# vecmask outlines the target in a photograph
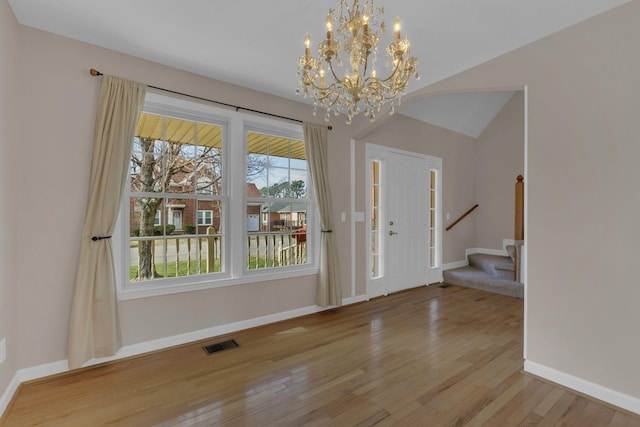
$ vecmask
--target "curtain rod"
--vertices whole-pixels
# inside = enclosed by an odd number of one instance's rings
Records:
[[[147,85],[147,87],[158,90],[195,99],[204,101],[232,108],[237,112],[241,110],[259,114],[273,117],[296,122],[299,123],[303,123],[303,121],[301,120],[257,110],[235,105],[213,100],[184,93],[151,85]],[[91,76],[103,76],[103,73],[91,67],[90,72]],[[332,130],[332,126],[327,126],[328,130]]]

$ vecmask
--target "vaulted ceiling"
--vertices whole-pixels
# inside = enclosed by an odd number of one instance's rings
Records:
[[[216,79],[240,85],[282,97],[304,101],[296,96],[296,59],[304,53],[303,40],[308,32],[316,45],[324,36],[324,22],[328,9],[338,7],[339,1],[295,0],[261,1],[181,0],[8,0],[19,22],[26,25]],[[403,34],[410,36],[412,55],[418,57],[421,80],[410,82],[409,93],[417,90],[629,1],[618,0],[376,0],[376,6],[384,6],[387,24],[390,28],[396,16],[402,18]],[[411,105],[407,115],[445,127],[451,122],[458,122],[454,130],[472,136],[484,127],[481,119],[442,119],[444,109],[452,109],[453,104],[467,105],[485,102],[497,109],[507,94],[470,94],[466,100],[461,94],[454,101],[445,97],[424,100]],[[466,113],[462,110],[453,108],[459,116]],[[478,108],[467,108],[472,115]],[[118,70],[103,70],[115,74]]]

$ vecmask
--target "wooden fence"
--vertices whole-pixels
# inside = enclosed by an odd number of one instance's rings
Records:
[[[223,262],[222,258],[223,254],[222,248],[223,236],[215,233],[214,228],[209,228],[206,235],[176,235],[163,238],[143,237],[131,239],[132,243],[147,240],[152,240],[152,262],[164,277],[178,277],[217,272],[222,271]],[[269,268],[307,263],[307,255],[306,234],[298,234],[284,231],[275,233],[253,232],[247,236],[247,252],[246,267],[250,270]],[[137,266],[137,249],[130,259],[131,267]],[[166,241],[166,247],[162,243]],[[166,270],[164,267],[166,259]]]

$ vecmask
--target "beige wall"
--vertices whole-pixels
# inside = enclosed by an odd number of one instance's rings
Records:
[[[198,76],[26,27],[20,27],[21,50],[21,73],[29,84],[22,93],[28,113],[21,114],[21,142],[13,156],[18,164],[27,164],[39,174],[24,174],[22,187],[30,190],[15,197],[21,213],[16,220],[16,229],[25,230],[16,245],[16,271],[25,272],[19,275],[17,302],[21,314],[17,327],[19,369],[65,359],[71,298],[86,200],[93,128],[100,79],[90,77],[87,70],[91,67],[134,80],[290,117],[321,122],[323,118],[312,116],[310,107],[300,108],[300,104]],[[295,279],[243,285],[143,299],[122,301],[120,305],[124,344],[129,345],[313,305],[316,278],[312,276]],[[473,203],[471,139],[455,133],[396,115],[367,141],[430,154],[444,158],[444,205],[455,217]],[[344,297],[351,296],[350,220],[340,223],[340,212],[350,212],[350,140],[353,130],[341,120],[334,120],[329,135],[330,177]],[[473,221],[457,228],[457,238],[447,236],[445,242],[445,262],[463,259],[465,249],[474,238]],[[363,255],[358,261],[356,296],[365,294]],[[364,210],[363,185],[358,185],[358,210]],[[357,245],[363,242],[364,224],[359,222]],[[44,216],[38,208],[43,205],[50,207]],[[32,224],[39,224],[44,233],[37,233]],[[47,64],[47,73],[42,73],[41,64]],[[38,260],[38,269],[32,268],[33,260]]]
[[[0,367],[0,397],[17,371],[18,354],[17,327],[16,287],[14,281],[14,257],[15,231],[14,222],[15,218],[14,189],[15,178],[13,164],[13,152],[18,142],[16,138],[18,128],[15,123],[16,116],[14,107],[19,101],[18,96],[19,76],[17,71],[18,49],[18,24],[6,0],[0,0],[0,339],[5,338],[7,345],[7,359]]]
[[[474,213],[476,221],[476,244],[478,248],[502,249],[502,239],[514,239],[515,205],[515,193],[514,186],[518,175],[524,175],[524,92],[518,90],[476,140],[476,168],[475,179],[476,201],[480,206]]]
[[[638,191],[640,147],[636,130],[640,67],[635,41],[640,39],[640,2],[633,3],[564,31],[428,88],[424,94],[452,90],[529,86],[528,241],[529,256],[527,338],[529,360],[639,398],[637,383],[640,342],[635,339],[640,318],[638,286],[634,264],[639,233],[634,227],[640,204]],[[0,186],[2,213],[0,240],[0,263],[0,333],[7,333],[10,359],[0,367],[0,388],[17,369],[65,359],[71,297],[86,199],[93,126],[100,80],[88,76],[89,67],[135,80],[287,116],[322,122],[298,103],[280,99],[17,25],[4,0],[0,0],[0,90],[4,90],[0,118],[1,153],[11,165],[20,165],[20,192]],[[132,344],[314,304],[314,277],[254,284],[121,302],[124,344]],[[387,144],[444,158],[444,207],[454,218],[474,203],[474,187],[466,185],[474,175],[474,156],[467,147],[467,138],[396,115],[357,143],[359,166],[363,171],[363,141]],[[349,212],[349,139],[361,134],[362,126],[350,129],[336,119],[329,140],[330,176],[345,296],[351,293],[349,222],[338,222],[340,212]],[[445,263],[463,259],[463,250],[476,240],[474,220],[454,229],[460,238],[445,236]],[[356,210],[364,210],[363,173],[358,173]],[[14,58],[19,47],[18,77],[5,60]],[[357,247],[362,254],[364,225],[358,223]],[[364,283],[360,276],[357,294],[364,294]],[[363,275],[363,259],[357,258],[358,272]],[[28,82],[16,97],[19,82]],[[7,137],[16,141],[7,148]],[[20,235],[9,246],[14,232]],[[39,207],[49,206],[45,215]]]
[[[19,274],[17,303],[21,315],[16,329],[19,337],[19,367],[23,368],[65,359],[71,298],[87,195],[92,138],[100,79],[88,76],[89,68],[166,88],[291,117],[321,122],[323,118],[313,118],[310,107],[300,108],[300,104],[198,76],[26,27],[20,27],[22,76],[29,82],[22,95],[28,107],[22,113],[20,143],[13,157],[18,164],[30,165],[21,176],[21,192],[14,204],[21,208],[14,228],[22,231],[15,250],[18,255],[15,265]],[[315,276],[274,282],[252,284],[120,302],[124,345],[215,327],[237,321],[313,305],[315,300]],[[331,187],[343,189],[334,193],[334,209],[336,213],[349,210],[349,138],[344,124],[336,121],[329,136],[330,180]],[[349,258],[349,223],[335,222],[341,261]],[[351,293],[349,262],[342,264],[344,295]],[[48,206],[46,214],[41,211],[40,206]],[[39,268],[32,268],[35,259]]]
[[[637,226],[640,209],[638,115],[640,60],[638,53],[640,2],[632,2],[434,85],[424,92],[450,90],[528,86],[528,261],[526,341],[529,361],[639,399],[640,342],[637,338],[640,320],[637,260],[640,232]]]

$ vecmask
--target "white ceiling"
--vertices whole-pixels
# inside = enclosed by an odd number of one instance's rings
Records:
[[[338,6],[339,1],[295,0],[266,1],[192,0],[8,0],[19,23],[202,75],[291,99],[296,99],[296,59],[303,54],[303,38],[309,32],[315,46],[324,36],[324,23],[328,8]],[[620,0],[376,0],[376,6],[385,6],[387,27],[391,28],[396,15],[402,19],[403,32],[412,40],[412,55],[418,57],[421,79],[410,83],[409,92],[413,91],[508,52],[559,30],[629,1]],[[417,116],[421,108],[420,103],[411,105],[410,114]],[[118,70],[99,70],[117,75]],[[478,132],[464,128],[464,132]]]
[[[469,136],[476,139],[511,98],[515,91],[495,91],[490,92],[455,93],[430,96],[401,110],[404,115]]]

